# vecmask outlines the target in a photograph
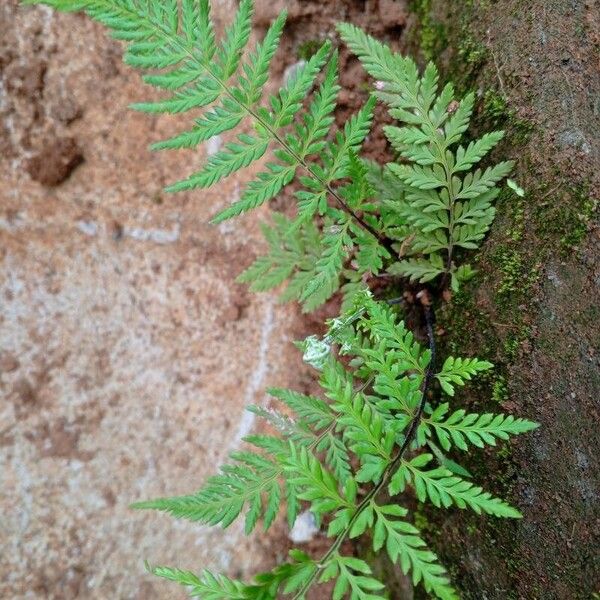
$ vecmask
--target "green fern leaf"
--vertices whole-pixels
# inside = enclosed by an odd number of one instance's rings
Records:
[[[389,274],[400,275],[407,277],[412,281],[418,281],[422,283],[428,282],[444,272],[444,264],[442,258],[437,254],[433,254],[427,259],[412,259],[393,264],[388,270]]]
[[[244,112],[236,103],[229,99],[224,99],[222,105],[214,108],[207,112],[203,117],[196,120],[194,126],[191,130],[187,130],[171,138],[150,145],[152,150],[193,148],[199,144],[219,134],[232,129],[239,125],[244,116]],[[170,186],[167,191],[177,191],[175,186]],[[157,108],[162,108],[164,103],[157,103]],[[209,102],[216,98],[212,97],[208,99]],[[210,93],[209,88],[207,93]]]
[[[530,431],[538,427],[537,423],[521,418],[516,418],[510,415],[485,413],[480,415],[473,413],[468,414],[462,409],[456,411],[447,417],[449,409],[448,403],[444,403],[435,409],[431,415],[424,421],[423,426],[428,436],[432,427],[441,445],[447,451],[454,445],[463,451],[467,451],[469,443],[482,449],[486,444],[496,446],[496,439],[507,440],[510,435],[516,435]]]
[[[295,412],[305,423],[309,425],[317,431],[328,427],[334,423],[336,417],[335,413],[327,403],[320,399],[313,396],[308,396],[288,389],[274,388],[268,388],[267,393],[283,402]]]
[[[337,50],[332,53],[326,69],[323,81],[310,104],[308,109],[303,118],[303,123],[296,128],[296,137],[299,142],[298,153],[303,158],[311,154],[320,152],[324,146],[323,140],[327,135],[334,122],[333,112],[336,105],[336,99],[340,89],[338,82],[338,71],[339,59]]]
[[[210,222],[217,224],[224,221],[258,207],[274,197],[288,184],[293,180],[296,172],[296,165],[287,166],[283,166],[276,164],[268,164],[266,171],[258,174],[256,179],[250,182],[244,192],[241,199],[216,215]]]
[[[288,481],[297,489],[296,498],[311,502],[311,511],[317,515],[321,515],[341,508],[353,506],[340,494],[338,481],[319,461],[314,454],[305,447],[298,448],[290,441],[290,452],[283,467]]]
[[[331,42],[326,42],[321,47],[309,60],[308,62],[296,71],[285,87],[281,89],[278,96],[271,96],[270,101],[273,114],[272,117],[265,112],[265,120],[269,118],[273,129],[277,130],[290,124],[296,114],[300,109],[317,76],[321,70],[326,61],[331,48]]]
[[[342,39],[359,58],[364,68],[374,79],[386,82],[394,82],[405,74],[407,64],[407,60],[391,51],[389,47],[373,38],[354,25],[346,23],[338,23],[337,29]]]
[[[264,155],[268,146],[268,141],[261,137],[254,137],[241,133],[238,137],[239,143],[228,143],[224,150],[217,153],[210,158],[203,170],[187,179],[167,187],[167,191],[178,191],[208,187],[238,170],[247,166]]]
[[[344,486],[351,476],[352,472],[350,461],[349,450],[343,441],[331,431],[328,431],[321,441],[316,447],[316,452],[325,452],[325,462],[331,469],[336,479]]]
[[[384,585],[372,576],[371,568],[363,560],[352,557],[347,557],[337,554],[332,561],[332,567],[327,575],[322,581],[326,581],[331,575],[337,577],[336,583],[333,590],[332,600],[340,600],[346,595],[353,600],[383,600],[385,596],[372,593],[385,589]]]
[[[504,131],[497,131],[484,134],[481,138],[470,143],[466,149],[462,146],[457,147],[456,158],[453,170],[455,172],[466,170],[481,160],[491,149],[497,145],[504,135]]]
[[[468,359],[448,357],[445,361],[441,371],[436,376],[443,389],[448,395],[453,396],[455,392],[453,384],[463,386],[465,381],[469,380],[479,372],[491,369],[493,365],[487,361],[482,361],[476,358]]]
[[[412,581],[414,586],[422,581],[426,590],[442,600],[458,600],[458,596],[450,584],[444,568],[438,563],[437,556],[427,548],[425,543],[419,536],[418,530],[411,524],[393,517],[402,517],[406,515],[406,510],[396,505],[389,505],[381,506],[373,504],[376,516],[376,520],[373,536],[373,547],[376,552],[385,545],[386,550],[392,562],[399,563],[402,570],[406,575],[412,572]]]
[[[191,596],[201,598],[204,600],[247,600],[254,597],[249,595],[249,591],[247,586],[240,582],[229,578],[223,575],[216,575],[206,569],[198,576],[191,572],[179,569],[162,566],[158,566],[150,568],[151,573],[157,576],[177,583],[187,588]]]
[[[217,51],[216,58],[219,79],[226,80],[236,72],[244,50],[248,42],[251,31],[251,20],[253,9],[253,0],[241,0],[233,21],[226,29],[223,43],[221,48]]]
[[[206,106],[215,101],[220,95],[220,88],[214,80],[208,77],[203,77],[198,83],[174,94],[172,98],[155,102],[141,102],[130,104],[129,108],[142,112],[153,113],[168,113],[175,114]],[[157,76],[145,76],[144,80],[152,85],[159,86],[181,87],[190,80],[198,79],[197,73],[186,67],[180,72],[172,72],[167,75]],[[164,142],[152,145],[152,149],[175,147],[191,147],[199,143],[177,146],[169,145]]]
[[[257,454],[237,452],[230,455],[238,464],[222,466],[221,474],[210,477],[205,485],[196,494],[185,496],[158,499],[132,504],[135,509],[153,509],[166,512],[177,518],[200,522],[211,525],[219,524],[224,528],[228,527],[241,513],[245,507],[249,508],[246,514],[246,533],[252,532],[260,515],[265,514],[265,528],[271,524],[273,515],[273,501],[277,493],[274,488],[281,473],[281,468],[273,462]],[[267,494],[269,499],[265,509],[263,494]]]
[[[464,97],[460,102],[456,110],[448,119],[444,127],[444,130],[446,147],[459,141],[463,133],[467,130],[472,112],[475,98],[474,93],[471,92]]]
[[[427,471],[420,470],[434,458],[431,454],[422,454],[410,461],[404,461],[400,468],[391,479],[389,487],[390,494],[394,495],[403,491],[406,483],[413,485],[418,499],[423,503],[427,498],[438,508],[442,506],[446,508],[454,504],[463,509],[469,507],[477,513],[484,512],[498,517],[513,518],[522,518],[521,513],[500,499],[492,497],[490,493],[484,491],[479,487],[452,474],[448,469],[441,467]]]
[[[491,188],[501,179],[509,174],[514,165],[514,161],[504,161],[492,167],[488,167],[484,172],[478,169],[472,174],[465,175],[460,190],[455,197],[458,199],[473,198],[488,191]]]
[[[362,466],[356,477],[358,482],[378,481],[391,459],[391,451],[395,441],[396,433],[394,429],[386,427],[386,423],[380,414],[372,408],[361,393],[355,393],[353,389],[352,380],[348,378],[342,366],[338,362],[330,361],[324,366],[321,384],[327,396],[333,400],[332,409],[338,413],[336,420],[337,428],[343,432],[343,436],[350,450],[360,457]]]
[[[300,300],[305,303],[305,310],[311,310],[314,306],[322,303],[333,294],[339,286],[339,280],[343,265],[348,253],[346,249],[352,242],[348,235],[347,226],[341,228],[334,226],[330,231],[326,233],[323,239],[324,250],[322,255],[317,261],[315,267],[316,275],[305,288],[300,296]]]

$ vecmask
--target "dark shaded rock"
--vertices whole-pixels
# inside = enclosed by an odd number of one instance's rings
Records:
[[[76,167],[82,163],[84,159],[83,154],[76,141],[72,138],[59,138],[48,141],[39,152],[30,159],[27,165],[27,171],[32,179],[46,186],[50,187],[57,186],[67,179]]]
[[[407,10],[406,3],[402,0],[379,0],[379,4],[378,9],[379,13],[379,17],[384,28],[398,27],[406,24],[408,11]]]

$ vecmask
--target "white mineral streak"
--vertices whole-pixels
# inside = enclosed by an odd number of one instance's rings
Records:
[[[312,541],[319,531],[314,514],[308,510],[307,510],[300,513],[297,517],[291,530],[288,535],[289,539],[296,544],[305,543]]]

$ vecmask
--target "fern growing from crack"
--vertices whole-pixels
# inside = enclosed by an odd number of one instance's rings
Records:
[[[444,599],[458,598],[445,570],[411,521],[406,507],[381,499],[385,491],[394,503],[398,494],[411,487],[419,501],[443,508],[456,507],[503,518],[520,518],[519,511],[458,473],[459,465],[444,458],[453,447],[465,450],[465,439],[475,446],[496,445],[496,441],[535,429],[536,423],[499,414],[468,414],[459,409],[447,418],[449,403],[430,404],[428,391],[432,381],[452,377],[454,386],[459,387],[478,372],[492,368],[490,363],[473,359],[447,359],[439,372],[435,373],[433,336],[430,328],[429,347],[424,349],[392,311],[365,292],[356,296],[352,312],[333,322],[325,340],[309,339],[305,344],[305,357],[321,370],[322,397],[309,396],[285,389],[271,389],[272,396],[285,404],[294,417],[264,409],[257,411],[279,430],[279,435],[252,435],[245,439],[254,450],[232,453],[231,460],[194,495],[141,502],[136,507],[164,511],[176,517],[226,527],[243,514],[248,534],[262,521],[265,530],[271,526],[282,502],[287,497],[289,523],[294,523],[300,503],[307,503],[318,521],[327,523],[327,535],[333,540],[328,551],[318,559],[294,552],[289,563],[245,585],[207,572],[201,577],[182,571],[153,568],[153,572],[190,587],[200,598],[209,597],[208,588],[220,582],[219,593],[225,598],[275,598],[286,593],[300,600],[312,585],[336,579],[334,598],[380,599],[384,585],[374,578],[366,562],[340,553],[342,542],[371,531],[374,551],[384,548],[390,559],[433,596]],[[435,430],[444,452],[430,453],[428,442]],[[349,372],[333,351],[337,345],[337,355],[347,354],[358,368]]]
[[[398,214],[399,221],[407,224],[404,249],[409,258],[390,265],[389,272],[408,277],[412,280],[426,283],[440,276],[450,276],[453,289],[472,276],[474,270],[467,264],[457,266],[453,261],[457,249],[477,249],[495,216],[493,202],[499,193],[498,182],[510,173],[514,162],[505,161],[484,169],[474,168],[502,139],[503,131],[490,132],[466,145],[460,144],[469,125],[475,98],[471,92],[458,102],[451,83],[446,84],[440,91],[438,70],[433,63],[429,63],[421,76],[412,59],[392,53],[389,48],[351,24],[339,24],[338,29],[342,38],[359,58],[369,74],[377,80],[375,95],[389,106],[391,116],[398,120],[402,126],[386,126],[383,131],[403,162],[390,162],[381,170],[374,168],[374,177],[383,188],[384,204]],[[390,181],[402,188],[401,199],[389,192]]]
[[[216,224],[262,206],[293,184],[297,210],[292,218],[276,212],[263,229],[270,250],[239,276],[257,292],[285,285],[282,300],[298,300],[310,312],[342,288],[344,317],[334,320],[325,339],[309,338],[304,343],[304,360],[321,371],[321,398],[277,388],[270,391],[286,410],[250,407],[280,434],[248,436],[249,449],[231,453],[231,460],[195,494],[138,503],[136,507],[161,510],[178,518],[226,528],[243,515],[246,533],[273,524],[285,499],[290,526],[304,502],[326,527],[332,546],[319,558],[293,549],[289,561],[247,583],[205,570],[198,575],[178,568],[149,567],[155,574],[185,586],[194,597],[269,600],[285,594],[300,600],[314,584],[335,580],[333,597],[366,600],[383,598],[384,588],[364,561],[340,552],[344,541],[370,532],[374,551],[382,550],[431,595],[444,599],[457,598],[445,570],[413,524],[407,507],[381,500],[383,491],[393,497],[411,488],[419,501],[437,507],[467,509],[500,517],[519,518],[517,510],[470,481],[470,474],[447,454],[491,445],[537,427],[533,422],[512,416],[470,413],[451,406],[457,388],[493,365],[483,360],[448,357],[436,373],[432,309],[423,302],[427,347],[422,345],[388,305],[374,301],[366,283],[372,275],[389,274],[424,284],[436,280],[455,289],[474,274],[471,266],[456,262],[467,251],[477,248],[493,221],[498,184],[512,168],[510,160],[483,169],[476,166],[502,138],[502,132],[487,133],[477,140],[464,141],[475,101],[472,93],[457,102],[451,83],[440,89],[438,71],[431,62],[421,75],[412,59],[397,54],[353,25],[339,24],[339,34],[376,82],[374,93],[340,130],[334,125],[338,80],[338,55],[326,41],[275,95],[265,93],[269,69],[285,25],[285,11],[275,19],[262,40],[250,51],[252,0],[243,0],[219,43],[213,30],[209,0],[44,0],[45,4],[64,11],[84,11],[126,44],[125,63],[145,72],[143,81],[164,91],[165,97],[157,102],[137,102],[131,107],[142,112],[175,114],[203,110],[188,129],[153,145],[154,150],[195,148],[214,136],[229,132],[236,137],[208,159],[201,170],[166,188],[173,192],[206,188],[269,156],[262,171],[246,186],[239,199],[213,217]],[[360,158],[361,147],[370,130],[376,98],[384,102],[399,124],[383,129],[400,160],[381,166]],[[450,400],[439,402],[432,390],[436,384]],[[351,371],[340,358],[350,356]]]

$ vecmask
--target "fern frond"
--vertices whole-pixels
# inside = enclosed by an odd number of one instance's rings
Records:
[[[349,450],[343,441],[332,431],[328,431],[321,441],[316,447],[316,452],[325,452],[325,462],[331,469],[336,479],[344,486],[352,474]]]
[[[163,566],[150,567],[150,572],[156,576],[172,581],[187,588],[192,597],[198,597],[204,600],[246,600],[257,597],[250,594],[247,586],[239,581],[231,579],[223,575],[216,575],[206,569],[198,576],[191,572],[180,569]]]
[[[395,370],[397,374],[412,371],[422,376],[431,358],[431,351],[423,350],[420,345],[415,339],[413,333],[406,328],[404,322],[397,320],[390,307],[369,298],[364,300],[364,305],[366,309],[366,315],[361,324],[369,333],[373,341],[377,344],[383,344],[383,347],[377,350],[363,350],[366,356],[383,358],[384,354],[393,356],[396,361]]]
[[[181,133],[171,138],[150,145],[152,150],[192,148],[212,137],[234,128],[241,123],[244,113],[237,104],[229,99],[224,99],[221,106],[217,106],[209,111],[202,117],[196,120],[193,129]],[[216,98],[212,97],[219,91],[211,92],[210,87],[206,86],[202,92],[207,96],[206,100],[210,102]],[[176,191],[180,189],[192,189],[193,186],[173,187],[178,184],[174,184],[168,187],[167,191]],[[164,112],[164,103],[159,102],[153,105],[159,112]],[[177,103],[177,107],[182,106],[185,100],[178,98],[167,103]],[[133,107],[146,107],[144,103]],[[187,106],[183,106],[182,110],[188,110]],[[179,107],[172,110],[180,111]]]
[[[325,179],[327,184],[347,176],[347,170],[349,166],[351,153],[357,154],[364,140],[370,131],[373,119],[373,113],[376,102],[375,97],[371,96],[362,108],[345,123],[343,133],[338,132],[335,137],[334,141],[328,145],[322,158],[326,174]]]
[[[336,554],[325,568],[319,582],[325,582],[336,577],[336,583],[333,590],[332,597],[333,600],[340,600],[345,597],[351,598],[353,600],[382,600],[386,597],[372,592],[384,590],[385,586],[379,581],[372,576],[372,571],[366,562],[355,557],[349,557]]]
[[[290,441],[290,452],[283,467],[291,484],[298,490],[296,496],[300,499],[311,502],[311,511],[319,515],[346,507],[353,507],[346,498],[341,495],[338,481],[320,462],[315,455],[304,447],[298,448]]]
[[[474,249],[481,242],[495,215],[488,192],[509,173],[513,163],[509,161],[482,170],[466,173],[462,179],[457,174],[469,170],[485,156],[502,138],[503,132],[488,133],[464,146],[457,146],[468,128],[474,104],[475,94],[468,94],[459,102],[455,104],[453,87],[449,84],[439,91],[438,71],[432,63],[428,64],[421,76],[413,60],[392,53],[387,47],[352,25],[343,24],[338,27],[342,37],[372,76],[379,80],[376,95],[390,106],[390,114],[401,122],[403,126],[386,126],[383,131],[405,162],[386,164],[386,171],[396,177],[401,189],[396,198],[384,200],[385,204],[399,216],[407,220],[415,228],[405,234],[405,244],[412,254],[424,254],[422,258],[410,259],[391,266],[389,272],[409,277],[413,281],[428,282],[441,275],[457,290],[462,278],[454,275],[456,268],[453,261],[455,247]],[[476,199],[476,208],[463,201]],[[445,262],[439,252],[446,254]]]
[[[256,178],[250,182],[244,191],[241,198],[226,209],[217,214],[210,222],[217,224],[236,216],[258,207],[276,196],[287,185],[293,180],[298,166],[294,164],[285,166],[273,163],[267,165],[266,171],[259,173]]]
[[[197,83],[182,90],[178,90],[171,98],[154,102],[138,102],[130,104],[129,108],[142,112],[151,113],[166,113],[175,114],[185,112],[194,108],[200,108],[209,105],[219,97],[220,89],[217,83],[209,77],[201,77]],[[171,72],[165,75],[144,76],[145,82],[160,87],[170,89],[182,87],[186,83],[199,79],[197,73],[185,66],[180,70]],[[152,149],[193,147],[203,140],[191,137],[191,131],[187,136],[181,135],[174,139],[186,140],[187,144],[172,141],[153,144]],[[233,128],[238,123],[235,123],[229,127],[219,130],[215,127],[217,133]]]
[[[217,52],[216,57],[217,73],[221,79],[226,80],[236,72],[244,50],[248,42],[251,31],[251,19],[253,11],[253,0],[242,0],[231,24],[226,28],[223,43]]]
[[[459,141],[466,130],[467,130],[473,109],[475,96],[473,92],[470,92],[460,101],[456,110],[448,117],[444,126],[445,146],[447,147]]]
[[[378,551],[385,545],[386,550],[392,562],[399,563],[402,570],[406,575],[412,574],[412,581],[415,586],[422,581],[426,590],[442,600],[458,600],[458,595],[450,584],[444,568],[438,562],[437,556],[427,548],[425,543],[419,536],[419,531],[412,525],[397,518],[405,516],[407,511],[396,505],[378,505],[373,503],[373,507],[376,517],[373,535],[373,550]]]
[[[290,124],[302,105],[317,76],[324,65],[331,50],[331,42],[325,42],[313,56],[302,66],[296,70],[286,86],[281,89],[278,96],[272,96],[270,99],[271,111],[270,115],[266,110],[262,110],[262,116],[265,121],[270,123],[273,129],[277,130]]]
[[[396,263],[387,270],[390,274],[406,276],[411,281],[417,281],[422,283],[426,283],[432,280],[439,275],[444,274],[444,264],[440,255],[436,254],[432,254],[426,259],[411,259]]]
[[[339,60],[338,51],[334,50],[326,68],[323,81],[303,117],[303,122],[295,127],[295,140],[299,142],[297,149],[299,155],[303,157],[320,152],[324,146],[324,140],[334,122],[333,112],[336,106],[336,101],[340,88],[338,84],[338,72]]]
[[[317,275],[317,266],[325,251],[324,245],[325,236],[321,235],[315,225],[310,221],[294,228],[291,221],[282,215],[275,213],[273,216],[274,226],[263,226],[263,232],[269,244],[269,253],[265,256],[260,257],[238,277],[238,281],[250,284],[250,289],[254,291],[263,291],[274,288],[287,280],[288,284],[279,300],[286,301],[293,299],[300,299],[310,283]],[[326,300],[339,286],[339,274],[332,272],[329,287],[316,286],[315,291],[305,302],[305,310],[309,310]],[[328,240],[335,243],[335,239],[331,234]]]
[[[366,71],[376,80],[391,82],[404,75],[406,68],[406,59],[391,51],[389,47],[368,35],[361,29],[351,24],[345,23],[338,23],[337,29],[342,39],[351,50],[360,60]]]
[[[288,389],[274,388],[269,388],[267,392],[284,403],[289,407],[307,424],[318,430],[328,427],[335,421],[336,415],[331,406],[322,400],[313,396],[308,396]]]
[[[181,518],[192,521],[197,521],[210,525],[220,524],[223,528],[228,527],[242,512],[246,507],[245,532],[250,533],[256,525],[259,518],[263,517],[265,530],[271,525],[277,513],[281,499],[280,485],[278,480],[281,475],[281,468],[272,461],[257,454],[237,452],[230,456],[237,464],[222,466],[221,474],[210,477],[206,483],[196,494],[169,498],[162,498],[132,504],[135,509],[153,509],[169,513],[176,518]]]
[[[470,142],[466,148],[459,146],[456,152],[456,157],[453,172],[463,171],[468,169],[473,165],[477,163],[494,147],[495,147],[504,136],[504,131],[495,131],[483,135],[480,139]]]
[[[478,169],[473,173],[465,176],[460,187],[460,191],[456,195],[456,199],[461,199],[474,198],[486,192],[491,188],[501,179],[507,176],[514,166],[514,161],[504,161],[492,167],[488,167],[484,172]]]
[[[340,284],[339,280],[344,261],[347,256],[346,246],[350,245],[352,242],[349,236],[347,227],[340,228],[335,227],[326,232],[323,239],[324,250],[322,255],[317,261],[315,267],[316,275],[305,288],[300,296],[300,300],[306,303],[306,310],[311,310],[311,307],[321,304],[337,290]]]
[[[268,140],[261,136],[253,136],[246,134],[239,134],[237,143],[228,143],[224,149],[211,156],[202,170],[187,179],[171,185],[166,188],[167,191],[178,191],[209,187],[240,169],[246,167],[263,156],[268,149]]]
[[[330,361],[324,366],[321,384],[327,396],[333,400],[332,407],[338,414],[336,421],[338,429],[342,431],[349,448],[360,458],[362,465],[356,476],[358,482],[379,481],[383,472],[391,459],[391,451],[396,439],[396,433],[394,429],[386,427],[383,417],[366,402],[363,394],[354,392],[352,380],[346,376],[344,369],[338,362]]]
[[[377,82],[373,96],[336,131],[334,115],[338,91],[338,55],[328,40],[301,66],[278,92],[266,97],[267,76],[287,19],[281,12],[252,50],[250,46],[253,0],[241,0],[221,40],[216,40],[207,0],[50,0],[44,3],[62,10],[84,10],[125,43],[124,62],[142,71],[145,82],[164,91],[156,102],[136,102],[132,108],[152,114],[198,112],[187,129],[153,145],[153,149],[194,148],[216,135],[232,132],[222,150],[208,158],[201,170],[166,188],[171,191],[207,188],[270,154],[261,171],[213,221],[218,223],[264,205],[295,180],[295,218],[278,213],[262,228],[270,249],[260,257],[238,278],[260,292],[288,283],[279,298],[301,300],[304,310],[313,310],[342,288],[346,313],[330,322],[326,337],[310,336],[304,343],[304,361],[322,372],[320,383],[325,399],[276,388],[269,393],[293,412],[257,406],[248,408],[275,428],[276,435],[254,434],[242,440],[254,448],[231,453],[229,462],[195,494],[136,503],[135,507],[161,510],[179,518],[226,527],[243,514],[248,534],[262,521],[266,530],[273,524],[285,496],[290,528],[305,500],[319,521],[325,516],[333,543],[318,561],[294,550],[289,561],[246,583],[207,571],[199,573],[157,566],[151,572],[186,587],[192,595],[208,599],[269,600],[293,593],[293,600],[304,600],[313,582],[335,580],[333,600],[382,600],[384,587],[364,561],[338,553],[346,540],[371,532],[375,551],[385,547],[390,558],[431,594],[446,600],[458,598],[435,554],[428,549],[402,506],[376,504],[383,490],[395,493],[413,485],[418,499],[440,507],[456,506],[501,517],[520,517],[518,511],[459,475],[471,475],[443,454],[453,446],[466,450],[469,444],[480,447],[535,428],[538,424],[504,415],[449,413],[448,403],[434,408],[427,402],[435,369],[431,311],[425,307],[429,348],[423,347],[390,306],[375,301],[369,289],[374,274],[399,274],[424,283],[440,276],[455,289],[475,273],[469,265],[455,265],[456,249],[476,249],[492,223],[499,182],[511,170],[512,162],[478,166],[502,139],[502,132],[490,132],[475,140],[465,140],[476,98],[469,93],[457,103],[452,83],[441,87],[438,69],[430,62],[422,72],[411,58],[401,56],[352,25],[339,25],[340,34]],[[401,160],[382,168],[360,158],[361,147],[370,130],[376,98],[384,102],[398,123],[383,130]],[[486,361],[449,357],[435,377],[447,395],[492,365]],[[406,458],[406,452],[417,453],[425,446],[433,451]],[[440,467],[429,467],[434,455]]]

